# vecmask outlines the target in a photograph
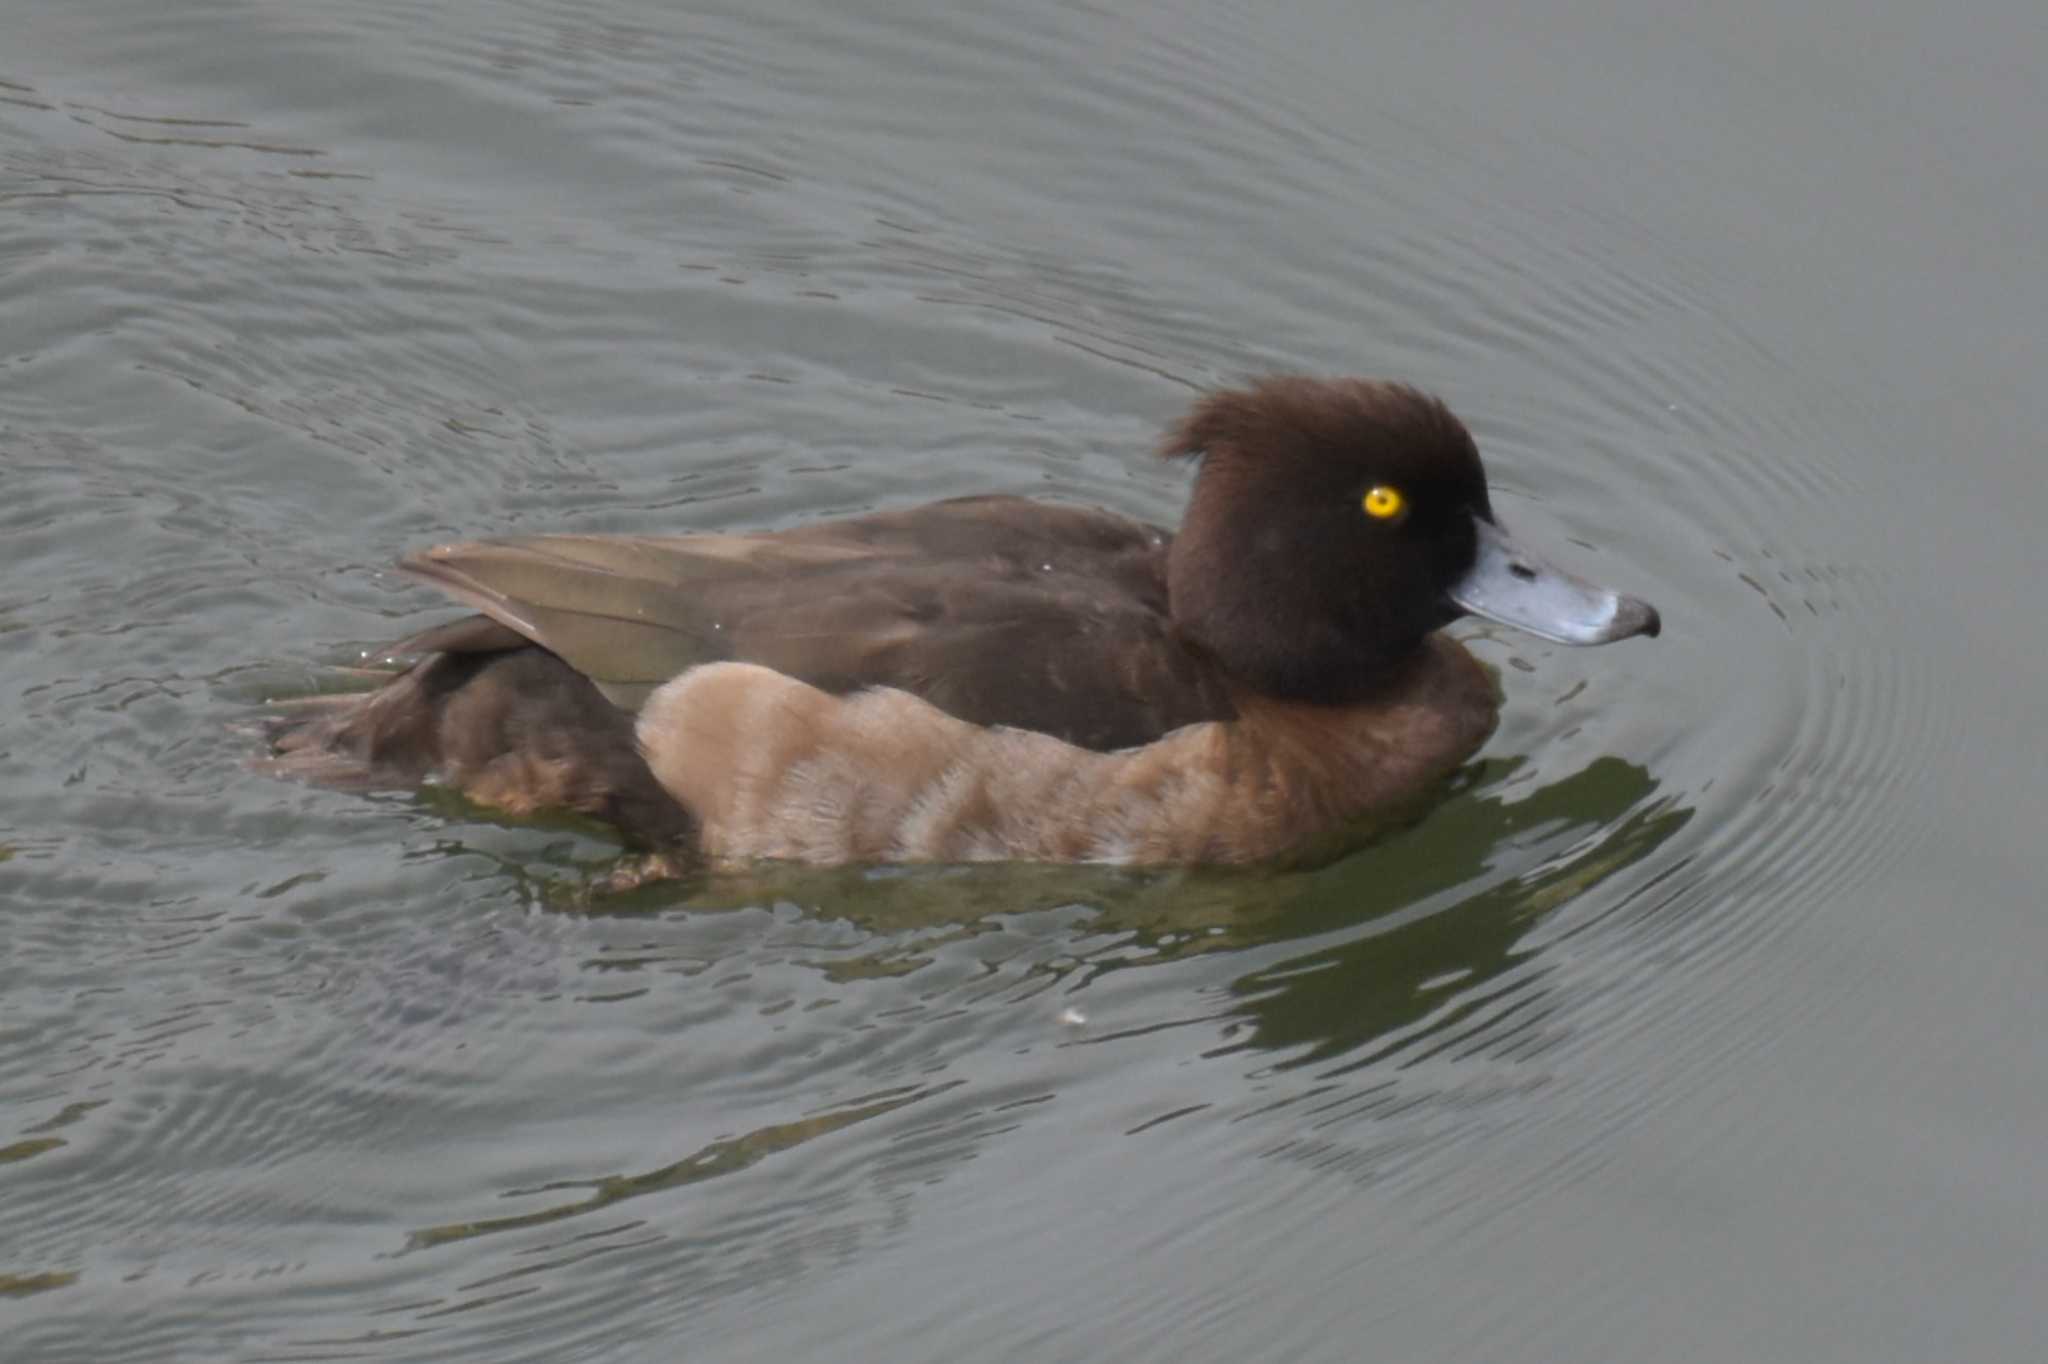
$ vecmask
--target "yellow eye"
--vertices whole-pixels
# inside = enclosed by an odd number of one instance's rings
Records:
[[[1408,509],[1407,501],[1401,492],[1391,486],[1381,485],[1372,488],[1365,496],[1362,503],[1364,511],[1371,517],[1384,521],[1397,522],[1404,517]]]

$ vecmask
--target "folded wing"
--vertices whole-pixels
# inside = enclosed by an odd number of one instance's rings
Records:
[[[697,663],[728,659],[761,664],[835,693],[882,685],[907,690],[970,722],[1040,730],[1098,750],[1144,743],[1180,725],[1233,714],[1221,677],[1173,634],[1166,610],[1165,532],[1104,512],[1001,497],[963,499],[778,532],[667,537],[558,535],[442,546],[407,558],[402,567],[485,614],[425,631],[397,648],[415,652],[489,652],[537,642],[590,678],[615,705],[635,712],[654,688]]]

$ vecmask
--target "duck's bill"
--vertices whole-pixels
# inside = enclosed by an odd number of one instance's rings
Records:
[[[1521,548],[1491,521],[1475,518],[1479,549],[1473,567],[1449,590],[1450,599],[1467,613],[1523,630],[1549,641],[1573,645],[1596,645],[1639,635],[1656,636],[1662,627],[1657,610],[1645,601],[1599,587],[1560,570]]]

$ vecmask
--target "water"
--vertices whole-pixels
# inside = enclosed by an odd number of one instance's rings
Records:
[[[0,57],[0,865],[0,1314],[10,1359],[81,1359],[2035,1359],[2048,1224],[2039,640],[2048,182],[2037,89],[2048,27],[2033,3],[1551,7],[760,5],[155,6],[15,4]],[[1186,476],[1144,452],[1194,390],[1269,369],[1397,375],[1443,393],[1476,429],[1509,524],[1571,566],[1659,603],[1664,638],[1582,653],[1467,628],[1509,688],[1504,724],[1452,799],[1414,830],[1313,873],[1129,875],[1065,869],[767,874],[585,907],[615,848],[586,828],[498,823],[433,796],[362,798],[255,779],[237,720],[447,610],[387,567],[407,547],[479,534],[763,527],[967,491],[1027,491],[1172,520]]]

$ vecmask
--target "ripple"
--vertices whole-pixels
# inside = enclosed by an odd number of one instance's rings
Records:
[[[539,1358],[705,1346],[768,1356],[1103,1352],[1083,1330],[1113,1318],[1118,1349],[1197,1335],[1215,1353],[1315,1354],[1329,1315],[1262,1312],[1276,1282],[1322,1304],[1397,1285],[1427,1300],[1551,1201],[1596,1184],[1646,1128],[1686,1163],[1741,1143],[1753,1107],[1682,1107],[1700,1086],[1733,1090],[1855,998],[1912,984],[1819,907],[1857,902],[1924,853],[1967,790],[1941,654],[1911,627],[1943,606],[1886,548],[1913,525],[1914,487],[1872,395],[1756,319],[1728,258],[1674,227],[1716,184],[1616,165],[1595,124],[1526,126],[1436,11],[1359,13],[1306,44],[1246,6],[1142,17],[1088,8],[702,6],[667,15],[526,0],[478,22],[403,5],[139,15],[70,62],[68,40],[2,95],[0,281],[8,706],[0,716],[0,875],[17,907],[0,976],[0,1161],[11,1239],[0,1290],[35,1312],[21,1348],[49,1358]],[[611,855],[604,841],[401,798],[366,800],[249,781],[222,730],[266,678],[438,614],[381,567],[405,546],[461,533],[769,525],[964,491],[1029,490],[1171,519],[1185,484],[1142,452],[1190,389],[1268,369],[1388,372],[1442,390],[1480,435],[1505,521],[1559,559],[1663,607],[1664,639],[1577,653],[1471,628],[1509,698],[1500,733],[1428,820],[1338,865],[1295,875],[774,874],[570,913],[559,891]],[[1458,1326],[1490,1340],[1642,1284],[1565,1260]],[[1411,72],[1381,50],[1443,57]]]

